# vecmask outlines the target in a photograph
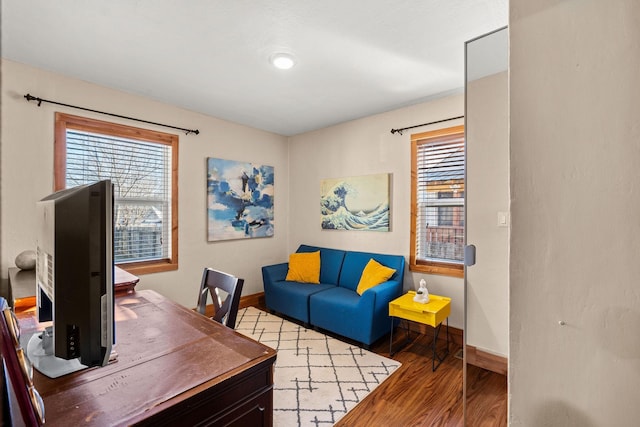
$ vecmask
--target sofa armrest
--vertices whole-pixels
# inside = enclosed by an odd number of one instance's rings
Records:
[[[287,275],[288,269],[288,263],[283,263],[267,266],[263,266],[262,269],[263,280],[265,288],[275,282],[285,280]]]
[[[388,308],[388,303],[399,296],[402,291],[402,284],[397,281],[393,280],[391,281],[387,281],[366,290],[360,297],[360,304],[366,306],[372,306],[374,311],[385,310]]]
[[[399,281],[391,280],[379,284],[368,289],[364,292],[362,296],[364,296],[368,293],[373,293],[376,300],[387,303],[400,296],[402,289],[402,285]]]
[[[370,344],[379,338],[390,330],[389,315],[389,311],[388,307],[390,302],[402,294],[402,283],[396,280],[391,280],[380,284],[366,290],[359,298],[356,312],[359,313],[361,323],[359,324],[366,329],[361,331],[362,336],[359,340],[365,343]]]

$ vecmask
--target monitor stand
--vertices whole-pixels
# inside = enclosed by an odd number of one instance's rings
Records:
[[[53,339],[52,328],[48,327],[41,333],[36,333],[32,335],[28,342],[27,349],[27,357],[32,366],[40,372],[50,378],[56,378],[87,368],[85,364],[80,363],[79,358],[68,360],[57,357],[53,355]]]

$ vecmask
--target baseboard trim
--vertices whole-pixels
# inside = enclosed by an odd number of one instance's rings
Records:
[[[251,306],[257,306],[264,305],[264,291],[259,293],[243,296],[241,296],[239,304],[239,309],[245,308]],[[214,309],[212,304],[207,304],[205,307],[205,315],[208,317],[212,317],[214,314]],[[197,311],[197,308],[192,309]]]
[[[466,361],[470,364],[506,376],[508,372],[508,358],[490,353],[479,349],[470,345],[466,345]]]
[[[258,293],[249,295],[241,296],[239,304],[239,308],[245,308],[250,306],[254,306],[256,307],[260,306],[264,306],[264,292],[260,292]]]
[[[467,363],[506,376],[508,372],[508,358],[501,356],[482,350],[470,345],[466,345],[466,359]],[[451,342],[463,347],[464,334],[463,330],[453,327],[449,327],[449,334]],[[423,324],[412,323],[411,327],[414,332],[417,328],[420,333],[432,338],[434,334],[434,328]],[[443,324],[442,328],[438,336],[439,341],[446,341],[446,324]]]
[[[433,327],[427,325],[411,322],[411,330],[414,331],[418,330],[420,333],[425,335],[430,338],[433,338],[435,330]],[[453,327],[449,327],[449,336],[450,342],[461,346],[463,345],[463,330]],[[445,322],[442,327],[438,336],[438,341],[446,342],[447,326]]]

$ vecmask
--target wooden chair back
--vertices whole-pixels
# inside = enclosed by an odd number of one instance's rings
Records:
[[[205,268],[203,272],[197,307],[198,312],[204,315],[209,315],[206,311],[207,303],[207,294],[211,296],[213,311],[212,319],[219,322],[228,327],[234,329],[244,280],[229,274],[209,268]]]
[[[4,395],[8,398],[0,400],[0,424],[13,425],[40,426],[44,424],[44,404],[32,381],[33,371],[29,362],[26,357],[26,352],[20,344],[20,331],[18,321],[4,299],[0,297],[0,379],[2,380],[0,396]],[[3,407],[6,402],[7,407]]]

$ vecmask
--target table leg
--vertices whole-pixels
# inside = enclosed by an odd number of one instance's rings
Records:
[[[394,326],[394,317],[392,316],[390,317],[391,321],[390,337],[389,348],[389,352],[390,358],[393,354],[392,349],[393,338]]]
[[[437,339],[442,326],[442,322],[435,328],[433,341],[432,344],[433,355],[432,364],[432,371],[436,370],[449,353],[449,323],[447,317],[446,322],[446,328],[447,340],[446,338],[447,345],[445,351],[440,355],[437,354]],[[438,360],[438,364],[436,366],[436,359]]]
[[[409,320],[404,319],[400,319],[400,323],[405,322],[406,326],[406,337],[405,342],[400,345],[396,350],[397,351],[392,351],[393,337],[393,328],[394,330],[393,320],[393,316],[391,322],[391,332],[390,336],[389,353],[390,357],[391,357],[402,349],[408,344],[410,343],[410,324]]]

